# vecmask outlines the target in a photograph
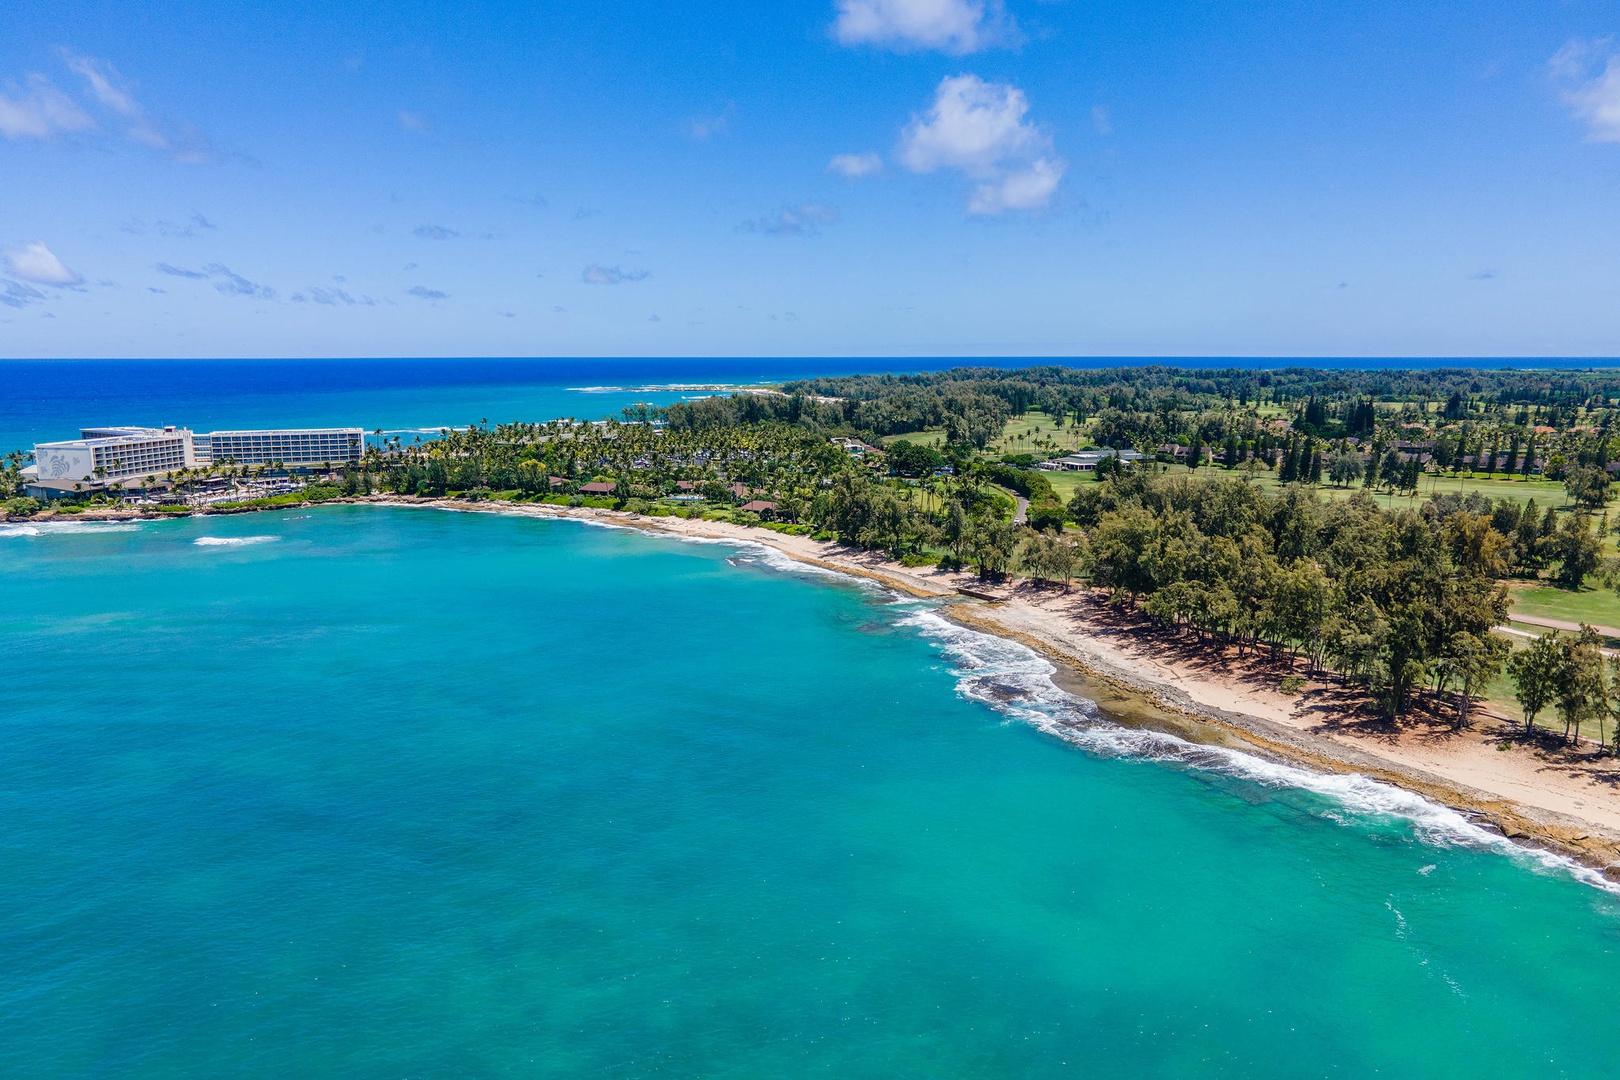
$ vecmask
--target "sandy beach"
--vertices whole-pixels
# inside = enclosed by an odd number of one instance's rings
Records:
[[[1556,848],[1620,879],[1620,763],[1596,757],[1591,740],[1579,754],[1551,739],[1525,743],[1521,726],[1477,704],[1466,729],[1455,730],[1449,718],[1422,717],[1392,728],[1365,710],[1354,689],[1334,681],[1310,682],[1302,693],[1286,694],[1278,687],[1284,674],[1304,674],[1304,665],[1269,660],[1266,654],[1240,659],[1159,630],[1109,605],[1104,594],[1087,589],[986,586],[972,574],[908,568],[872,553],[812,539],[719,522],[538,505],[446,504],[457,508],[591,518],[681,535],[761,543],[797,560],[868,578],[912,595],[952,599],[941,613],[966,626],[1018,640],[1059,663],[1193,723],[1176,725],[1177,733],[1211,741],[1238,741],[1263,754],[1329,771],[1360,773],[1416,792],[1493,825],[1512,839]]]
[[[1570,854],[1620,881],[1620,762],[1597,756],[1591,740],[1579,752],[1553,737],[1527,740],[1521,726],[1477,703],[1467,728],[1457,730],[1449,717],[1417,716],[1394,728],[1372,714],[1354,687],[1332,678],[1309,681],[1300,693],[1285,693],[1280,685],[1286,674],[1305,675],[1304,663],[1264,651],[1241,657],[1162,629],[1113,605],[1097,590],[982,584],[974,574],[906,567],[872,552],[730,523],[551,505],[404,499],[376,496],[350,502],[555,518],[570,517],[708,539],[726,539],[766,545],[795,560],[873,580],[911,595],[949,600],[940,613],[968,627],[1020,641],[1096,687],[1108,687],[1124,702],[1146,706],[1143,726],[1164,726],[1197,741],[1236,743],[1264,755],[1330,772],[1353,772],[1400,786],[1458,810],[1516,840]]]

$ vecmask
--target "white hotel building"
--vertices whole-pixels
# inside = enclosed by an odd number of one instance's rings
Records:
[[[184,468],[206,468],[218,464],[300,467],[329,464],[335,467],[359,462],[365,447],[364,431],[360,428],[282,429],[255,431],[218,431],[200,435],[188,429],[170,426],[161,428],[126,427],[81,429],[79,439],[35,445],[35,472],[40,482],[98,484],[161,477]]]

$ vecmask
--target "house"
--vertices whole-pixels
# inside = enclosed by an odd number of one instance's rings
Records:
[[[561,489],[567,486],[570,482],[567,478],[558,476],[548,476],[547,478],[549,487],[553,490]]]
[[[590,496],[605,496],[612,495],[616,490],[616,482],[591,482],[580,485],[579,494]]]
[[[759,514],[764,519],[774,518],[778,504],[773,501],[755,499],[744,504],[739,509],[743,511]]]

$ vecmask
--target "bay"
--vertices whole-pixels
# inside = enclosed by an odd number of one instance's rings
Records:
[[[953,629],[926,608],[862,585],[784,567],[758,549],[506,516],[365,507],[118,525],[0,525],[0,654],[11,660],[0,707],[0,1073],[10,1076],[1069,1076],[1597,1076],[1611,1073],[1613,1007],[1620,998],[1620,901],[1568,872],[1438,826],[1117,732],[1083,702],[1054,698],[1043,662],[1018,647]],[[1076,742],[1037,723],[1060,708],[1083,725]]]

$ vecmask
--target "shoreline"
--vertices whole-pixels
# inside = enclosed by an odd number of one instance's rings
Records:
[[[1437,802],[1520,845],[1567,856],[1611,881],[1620,881],[1620,768],[1582,767],[1510,744],[1516,725],[1477,706],[1471,727],[1458,732],[1439,726],[1397,731],[1359,719],[1339,683],[1324,679],[1303,695],[1289,696],[1266,687],[1263,657],[1236,664],[1194,646],[1179,649],[1107,608],[1090,589],[1038,590],[1028,584],[985,586],[973,574],[900,566],[873,552],[724,522],[635,515],[620,511],[530,503],[517,504],[369,495],[310,505],[379,505],[588,520],[672,535],[764,545],[801,564],[872,581],[912,597],[949,600],[938,613],[961,626],[1023,644],[1059,667],[1058,683],[1080,684],[1071,692],[1095,702],[1097,690],[1112,700],[1096,704],[1114,722],[1164,731],[1191,742],[1233,747],[1267,759],[1332,774],[1358,774]],[[117,512],[74,516],[75,521],[162,520],[154,515]],[[297,506],[214,511],[219,516],[293,508]]]

